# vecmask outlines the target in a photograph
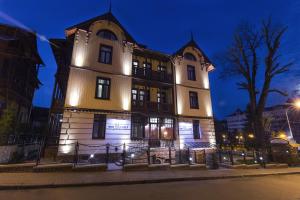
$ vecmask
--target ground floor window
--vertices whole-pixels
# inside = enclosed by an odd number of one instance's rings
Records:
[[[131,129],[131,139],[144,139],[145,137],[145,121],[146,119],[144,117],[140,116],[132,116],[131,120],[132,124]]]
[[[164,139],[169,140],[174,138],[174,120],[170,118],[167,118],[163,119],[163,121],[161,125],[161,139]]]
[[[93,139],[105,139],[106,123],[106,115],[104,114],[95,114],[94,117],[93,131],[92,136]]]
[[[199,120],[193,120],[193,133],[194,139],[200,139],[201,135],[200,133],[200,129]]]
[[[163,140],[170,140],[174,139],[174,119],[170,118],[149,117],[145,117],[140,115],[132,115],[131,120],[131,138],[134,139],[143,139],[158,140],[162,139]]]

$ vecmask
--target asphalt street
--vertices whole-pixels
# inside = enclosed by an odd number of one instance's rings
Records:
[[[77,200],[81,199],[86,200],[106,199],[113,200],[117,199],[128,200],[132,200],[136,199],[141,200],[152,200],[156,199],[163,200],[173,200],[177,199],[198,200],[202,199],[213,200],[223,199],[238,200],[300,200],[300,175],[283,175],[279,176],[272,176],[249,178],[227,179],[218,180],[198,181],[177,182],[163,183],[113,186],[102,186],[80,187],[68,188],[46,189],[20,190],[0,191],[0,200],[18,200],[22,199],[31,200],[64,200],[66,199]]]

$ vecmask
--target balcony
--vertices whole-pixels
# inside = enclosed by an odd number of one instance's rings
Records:
[[[168,83],[172,83],[173,82],[173,78],[172,74],[169,74],[165,72],[156,71],[149,69],[137,68],[133,68],[132,71],[133,78],[134,77],[148,80],[157,81]]]
[[[173,105],[173,104],[164,103],[152,102],[133,101],[132,101],[132,111],[138,111],[146,113],[166,114],[171,114],[174,112]]]

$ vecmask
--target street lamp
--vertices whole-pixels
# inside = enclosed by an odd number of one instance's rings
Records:
[[[293,139],[293,135],[291,127],[289,118],[288,114],[288,110],[292,108],[296,108],[298,111],[300,108],[300,99],[296,99],[292,104],[291,102],[291,106],[287,108],[285,114],[286,112],[286,116],[289,129],[290,133],[290,136],[288,136],[292,139]]]

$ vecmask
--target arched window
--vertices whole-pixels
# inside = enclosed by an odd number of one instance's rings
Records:
[[[117,37],[112,31],[108,30],[101,30],[97,32],[97,36],[101,37],[102,38],[115,41],[116,39],[117,41]]]
[[[184,56],[185,59],[193,61],[196,61],[196,58],[193,54],[189,53],[185,53]]]

